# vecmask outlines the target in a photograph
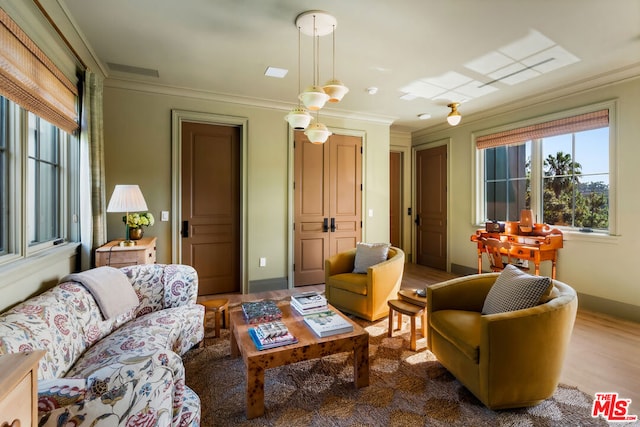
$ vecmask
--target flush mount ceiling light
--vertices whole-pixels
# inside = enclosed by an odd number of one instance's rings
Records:
[[[461,116],[457,109],[459,105],[459,103],[455,103],[448,104],[448,107],[451,108],[451,112],[449,113],[447,117],[447,121],[451,126],[455,126],[459,124],[461,120]]]

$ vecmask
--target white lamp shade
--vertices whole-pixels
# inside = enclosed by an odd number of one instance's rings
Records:
[[[329,98],[329,94],[328,96],[321,87],[317,86],[310,86],[305,89],[299,96],[299,98],[309,110],[316,111],[321,109],[325,104]]]
[[[452,126],[455,126],[459,124],[461,120],[461,116],[459,113],[455,112],[456,113],[450,113],[447,118],[447,122]]]
[[[129,212],[144,211],[148,209],[142,193],[138,185],[116,185],[108,205],[107,208],[107,212]]]
[[[328,102],[335,103],[341,101],[344,96],[350,90],[339,80],[329,80],[323,88],[324,90],[329,96]]]
[[[324,124],[316,122],[308,127],[304,133],[308,138],[311,143],[317,144],[321,144],[326,142],[328,138],[332,133],[327,128]]]
[[[289,112],[285,117],[285,119],[293,129],[300,130],[306,129],[310,122],[312,118],[310,114],[304,109],[300,107],[296,107]]]

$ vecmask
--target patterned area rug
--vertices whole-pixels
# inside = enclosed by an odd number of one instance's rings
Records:
[[[553,397],[534,407],[513,410],[495,411],[488,410],[445,369],[425,347],[425,340],[419,336],[417,352],[409,351],[409,326],[407,322],[392,338],[387,338],[387,319],[372,323],[354,318],[370,333],[370,386],[355,390],[353,383],[353,367],[350,354],[345,353],[268,370],[265,374],[265,416],[251,420],[245,420],[245,377],[242,359],[230,357],[229,330],[221,330],[221,338],[208,338],[206,347],[192,350],[184,356],[187,383],[202,399],[202,426],[413,426],[606,426],[604,419],[595,419],[590,416],[592,397],[573,387],[560,385]]]

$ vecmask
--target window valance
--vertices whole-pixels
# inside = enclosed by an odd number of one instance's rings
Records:
[[[525,142],[529,140],[544,138],[563,134],[579,132],[608,126],[609,122],[609,109],[605,109],[592,112],[523,127],[510,130],[482,136],[476,138],[476,145],[477,149],[484,149]]]
[[[9,16],[4,10],[0,8],[0,94],[11,100],[58,127],[70,133],[74,132],[78,127],[78,118],[76,106],[78,90],[75,86],[53,63]]]

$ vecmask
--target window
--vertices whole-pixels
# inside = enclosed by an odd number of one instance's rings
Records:
[[[487,220],[518,221],[522,209],[533,209],[536,222],[586,231],[610,231],[610,125],[610,108],[606,108],[535,123],[503,131],[480,136],[476,138],[477,155],[482,187],[478,189],[480,205],[478,223]]]
[[[75,136],[70,135],[38,116],[21,108],[10,100],[0,96],[0,184],[2,191],[0,198],[0,241],[1,245],[0,262],[8,261],[17,256],[26,256],[37,251],[49,248],[70,239],[71,234],[76,235],[78,225],[67,212],[78,212],[78,193],[72,189],[77,185],[79,174],[78,154],[79,142]],[[20,172],[25,169],[24,180]],[[26,236],[23,242],[21,236]]]

